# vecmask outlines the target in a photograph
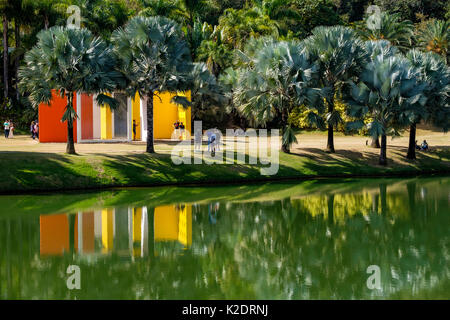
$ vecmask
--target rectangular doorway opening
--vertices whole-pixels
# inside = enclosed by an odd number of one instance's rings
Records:
[[[127,139],[128,135],[128,98],[125,94],[121,93],[117,93],[114,95],[115,99],[119,101],[119,105],[114,111],[114,138]]]

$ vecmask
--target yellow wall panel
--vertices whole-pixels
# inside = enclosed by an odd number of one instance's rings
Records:
[[[103,252],[107,252],[112,250],[113,246],[113,209],[103,209],[102,212],[102,236]]]
[[[192,242],[192,205],[187,205],[180,211],[179,216],[179,228],[178,239],[180,243],[187,247],[191,246]]]
[[[160,206],[155,208],[154,215],[154,233],[155,241],[175,240],[176,241],[178,240],[178,236],[179,214],[176,210],[175,206],[171,205],[166,206]]]
[[[106,105],[100,106],[101,110],[100,109],[101,116],[101,139],[112,139],[112,113],[110,107]],[[110,94],[106,94],[109,95],[110,97]]]
[[[185,130],[191,131],[191,107],[186,110],[182,107],[175,104],[170,101],[175,95],[175,93],[164,92],[162,93],[156,93],[154,97],[154,139],[170,139],[174,130],[173,124],[178,120],[182,121],[185,126]],[[190,100],[190,91],[185,94]],[[178,93],[179,95],[183,95],[183,93]]]

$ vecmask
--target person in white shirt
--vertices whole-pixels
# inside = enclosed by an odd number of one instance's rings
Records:
[[[5,120],[4,125],[4,130],[5,138],[8,138],[9,136],[10,128],[10,124],[9,120]]]

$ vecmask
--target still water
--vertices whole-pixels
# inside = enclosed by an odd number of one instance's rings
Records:
[[[450,298],[450,208],[450,177],[433,178],[348,180],[219,187],[185,188],[177,187],[115,190],[96,193],[73,194],[0,196],[0,299],[379,299]],[[67,273],[68,266],[78,266],[80,270]],[[81,289],[67,289],[78,283]]]

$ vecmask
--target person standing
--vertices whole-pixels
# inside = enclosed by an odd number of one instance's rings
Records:
[[[35,135],[38,140],[39,138],[39,124],[36,120],[35,125]]]
[[[183,140],[184,138],[185,127],[183,123],[184,122],[180,122],[179,126],[180,130],[180,140]]]
[[[199,152],[201,151],[202,141],[202,133],[200,129],[198,129],[195,131],[194,138],[194,143],[195,149],[194,147],[194,152]]]
[[[10,119],[9,123],[10,121],[10,125],[9,138],[13,138],[14,135],[13,131],[14,133],[14,125],[11,121]]]
[[[5,120],[4,125],[4,130],[5,138],[8,138],[9,136],[10,128],[10,124],[9,120]]]
[[[174,125],[174,129],[175,137],[179,137],[179,128],[180,124],[178,119],[173,125]]]
[[[32,121],[30,127],[31,138],[34,140],[35,139],[34,128],[35,123],[36,122]]]
[[[132,126],[133,134],[133,141],[136,141],[136,135],[138,124],[137,125],[136,120],[133,120],[133,128]]]

